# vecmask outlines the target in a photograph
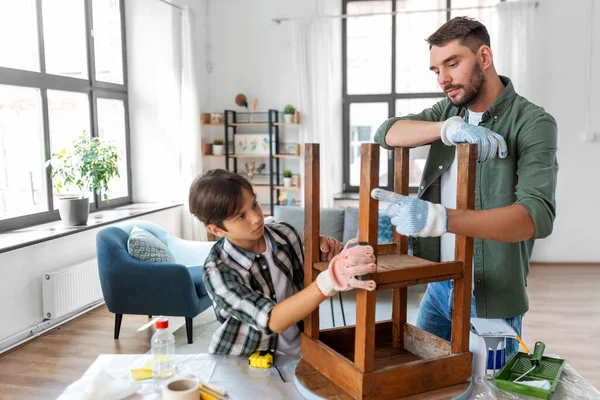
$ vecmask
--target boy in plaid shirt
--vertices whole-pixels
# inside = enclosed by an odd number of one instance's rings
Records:
[[[304,289],[303,248],[301,239],[293,227],[285,223],[264,224],[264,217],[251,184],[240,175],[216,168],[195,179],[190,189],[189,204],[191,213],[204,223],[211,233],[221,238],[213,247],[204,265],[203,282],[212,301],[217,318],[222,324],[214,333],[209,349],[211,353],[249,356],[257,350],[295,355],[300,353],[300,334],[303,319],[319,306],[322,301],[338,292],[359,288],[375,290],[375,281],[357,281],[354,277],[376,271],[374,251],[371,246],[354,246],[341,249],[341,243],[334,239],[320,236],[321,259],[329,262],[329,268],[320,274],[314,282]]]

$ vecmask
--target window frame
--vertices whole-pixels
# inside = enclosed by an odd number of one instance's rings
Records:
[[[343,193],[359,193],[359,186],[350,186],[350,106],[354,103],[387,103],[389,112],[388,118],[393,118],[396,114],[396,100],[405,99],[416,99],[445,97],[445,95],[441,90],[437,92],[400,93],[396,91],[396,20],[394,12],[396,11],[396,0],[387,0],[392,2],[391,15],[392,20],[391,33],[391,44],[392,48],[391,59],[391,92],[379,94],[348,94],[347,88],[348,84],[347,77],[347,46],[348,42],[347,37],[347,18],[342,18],[342,116],[343,170]],[[393,190],[394,159],[391,152],[389,152],[388,161],[388,185],[382,188],[389,190]],[[342,14],[347,16],[347,7],[349,3],[360,1],[364,2],[369,0],[342,0]],[[417,193],[417,186],[410,186],[410,193]],[[450,19],[451,12],[449,9],[446,13],[446,22]],[[446,0],[446,8],[451,9],[451,0]]]
[[[127,61],[125,19],[125,0],[119,0],[123,78],[123,84],[100,81],[96,80],[95,55],[93,29],[92,0],[84,0],[88,78],[84,79],[54,75],[46,73],[44,39],[42,11],[42,0],[36,0],[36,17],[38,29],[38,47],[40,72],[36,72],[10,68],[0,66],[0,84],[5,85],[35,88],[40,90],[42,109],[42,120],[45,163],[51,157],[50,142],[48,99],[47,90],[57,90],[82,93],[87,94],[89,100],[91,136],[98,137],[97,98],[104,98],[124,100],[125,115],[126,171],[119,171],[127,174],[128,182],[128,196],[112,199],[107,203],[96,193],[90,200],[90,212],[104,210],[132,203],[130,132],[128,101]],[[0,220],[0,232],[4,232],[55,221],[60,219],[58,210],[54,210],[53,190],[50,169],[46,167],[45,174],[46,196],[48,207],[47,211]]]

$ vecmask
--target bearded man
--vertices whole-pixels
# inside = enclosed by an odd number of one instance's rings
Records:
[[[458,17],[447,22],[427,39],[430,49],[430,67],[447,97],[420,113],[386,120],[377,131],[375,141],[386,149],[431,145],[416,199],[377,189],[372,192],[374,198],[391,203],[387,211],[398,233],[409,236],[413,255],[435,261],[455,260],[455,234],[474,237],[473,275],[471,316],[505,319],[521,336],[523,316],[528,309],[528,299],[526,290],[530,259],[535,239],[546,237],[551,234],[556,213],[555,194],[558,168],[557,157],[557,127],[555,119],[543,109],[517,94],[509,78],[498,75],[494,66],[489,34],[485,26],[472,18]],[[453,281],[429,283],[419,310],[417,326],[446,340],[451,340]],[[456,148],[457,143],[473,143],[478,145],[478,155],[475,210],[456,210],[457,163]],[[517,340],[509,339],[506,349],[506,357],[514,354],[518,348]]]

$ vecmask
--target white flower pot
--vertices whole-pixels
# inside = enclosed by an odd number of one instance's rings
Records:
[[[292,179],[291,177],[287,178],[289,177],[284,177],[283,179],[283,183],[285,187],[291,187],[292,185]]]
[[[285,114],[283,115],[284,119],[284,123],[292,123],[293,121],[293,114]]]
[[[223,155],[224,145],[219,145],[213,144],[213,155]]]
[[[57,203],[60,217],[65,226],[78,226],[87,225],[89,213],[89,198],[69,197],[65,196],[57,198]]]

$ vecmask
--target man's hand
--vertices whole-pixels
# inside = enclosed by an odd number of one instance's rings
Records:
[[[339,241],[333,238],[325,236],[320,236],[320,242],[319,246],[320,250],[320,261],[330,261],[341,252],[342,248],[342,243]]]
[[[401,195],[396,193],[380,189],[375,189],[371,192],[371,196],[375,199],[392,203],[387,207],[386,212],[399,234],[408,236],[425,237],[433,237],[440,236],[448,231],[448,218],[446,208],[440,204],[436,204],[426,201]]]
[[[353,247],[355,240],[347,242],[348,243],[341,253],[334,257],[330,262],[328,268],[317,276],[316,284],[321,294],[325,297],[329,297],[340,291],[347,291],[356,288],[365,289],[371,291],[375,289],[376,284],[373,280],[363,281],[354,277],[376,272],[376,261],[373,248],[369,246],[358,245]]]
[[[459,143],[470,143],[478,145],[478,162],[482,163],[496,157],[504,158],[508,155],[506,142],[502,136],[484,127],[472,125],[467,123],[459,116],[455,116],[446,120],[441,129],[441,138],[443,143],[447,145],[455,145]]]

